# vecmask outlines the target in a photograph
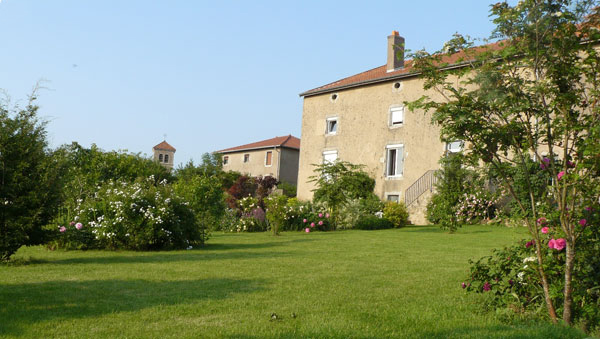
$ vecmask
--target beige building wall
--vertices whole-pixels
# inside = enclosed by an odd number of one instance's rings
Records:
[[[223,154],[223,157],[228,157],[228,163],[223,165],[223,169],[227,171],[237,171],[243,174],[246,174],[250,176],[265,176],[270,175],[279,179],[280,156],[279,156],[281,148],[275,147],[267,148],[255,150],[242,151]],[[271,165],[266,165],[266,160],[267,152],[272,152],[272,158]],[[249,155],[248,162],[244,162],[244,155]]]
[[[402,102],[419,99],[423,94],[423,80],[416,77],[406,79],[342,90],[337,92],[305,97],[303,111],[299,174],[298,179],[298,198],[306,200],[312,198],[313,183],[308,183],[309,177],[313,174],[314,164],[323,163],[323,151],[337,151],[339,160],[366,165],[365,170],[376,180],[375,193],[382,199],[386,199],[388,195],[399,195],[400,200],[404,200],[404,191],[427,171],[439,168],[439,159],[444,154],[445,146],[440,140],[439,128],[431,124],[431,114],[420,111],[413,112],[404,107],[404,117],[402,125],[390,127],[390,108],[404,106]],[[401,177],[387,178],[386,171],[387,145],[404,144],[404,172]],[[337,117],[337,130],[335,135],[326,135],[327,119]],[[338,95],[334,101],[332,94]],[[436,94],[426,93],[432,97]],[[394,85],[399,82],[399,88]]]

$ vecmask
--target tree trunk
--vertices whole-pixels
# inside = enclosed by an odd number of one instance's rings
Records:
[[[574,264],[575,254],[575,249],[572,243],[572,241],[568,241],[566,248],[565,278],[564,295],[564,300],[563,319],[567,324],[572,325],[572,273]]]
[[[540,275],[541,280],[544,293],[544,297],[549,314],[551,319],[553,323],[557,323],[558,319],[550,294],[548,281],[544,270],[543,269],[543,262],[541,254],[541,248],[540,241],[536,241],[536,252],[538,259],[538,271]]]

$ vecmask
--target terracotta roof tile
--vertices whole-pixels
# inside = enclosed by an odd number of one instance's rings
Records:
[[[225,149],[217,151],[215,153],[226,153],[244,150],[248,150],[265,148],[272,147],[283,147],[296,149],[300,149],[300,139],[290,135],[287,136],[277,137],[269,139],[247,144]]]
[[[175,152],[176,150],[176,149],[165,141],[162,142],[153,147],[153,149],[160,150],[164,150],[171,151]]]
[[[333,91],[344,88],[355,87],[372,83],[387,81],[402,77],[419,75],[412,69],[412,60],[406,60],[404,68],[396,70],[391,72],[387,72],[387,65],[380,66],[364,72],[312,89],[301,93],[300,96],[308,96]],[[466,54],[463,51],[443,57],[441,63],[449,66],[461,64],[464,60]],[[502,41],[478,47],[473,47],[477,50],[482,50],[489,48],[498,50],[501,45]]]

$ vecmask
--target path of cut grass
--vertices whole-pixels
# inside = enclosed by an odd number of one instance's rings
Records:
[[[460,285],[468,270],[467,260],[489,254],[491,248],[503,246],[525,236],[523,231],[489,226],[468,226],[451,235],[432,227],[410,227],[399,230],[314,233],[285,233],[276,238],[268,234],[214,234],[205,249],[185,251],[142,253],[89,251],[85,252],[48,251],[42,247],[24,248],[17,253],[17,264],[0,265],[0,336],[19,336],[36,338],[59,337],[79,338],[94,337],[221,337],[244,338],[283,337],[314,337],[365,338],[377,337],[438,338],[459,337],[547,338],[584,337],[579,331],[542,323],[505,324],[490,314],[482,313],[475,296],[465,294]],[[271,313],[277,313],[278,320],[271,321]]]

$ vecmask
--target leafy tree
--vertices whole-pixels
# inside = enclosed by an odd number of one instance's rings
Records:
[[[317,187],[313,190],[314,194],[313,198],[315,202],[325,202],[332,213],[336,226],[339,215],[340,208],[349,201],[355,199],[368,199],[372,193],[375,186],[375,180],[370,177],[366,172],[362,171],[363,165],[357,165],[342,161],[336,161],[317,165],[314,165],[316,174],[310,177],[310,182],[315,182]]]
[[[44,239],[42,227],[50,221],[54,215],[60,197],[58,169],[59,165],[55,162],[47,148],[46,132],[45,128],[46,124],[37,117],[38,108],[35,104],[35,93],[30,98],[26,107],[10,109],[6,105],[0,104],[0,254],[0,260],[7,260],[23,245],[32,245],[41,243]]]
[[[584,207],[593,205],[598,199],[600,152],[600,81],[598,74],[600,59],[597,48],[600,37],[600,7],[596,0],[523,0],[513,7],[504,1],[493,5],[491,11],[496,27],[493,38],[502,40],[484,47],[471,48],[474,44],[458,34],[448,43],[446,51],[456,52],[465,67],[457,69],[444,68],[448,61],[443,51],[431,55],[421,50],[414,55],[413,66],[424,78],[424,88],[429,94],[409,104],[410,109],[434,110],[433,121],[440,126],[443,141],[464,140],[471,146],[465,153],[471,160],[488,164],[498,171],[502,183],[514,198],[522,212],[536,248],[537,268],[548,313],[554,322],[558,321],[557,310],[562,309],[562,319],[569,325],[573,320],[573,275],[578,239],[584,231],[577,219]],[[520,167],[523,173],[528,173],[526,160],[533,155],[553,180],[542,195],[537,195],[532,176],[524,175],[528,199],[526,207],[506,166]],[[544,264],[547,245],[561,251],[563,242],[567,245],[563,268],[564,286],[562,295],[552,294]],[[558,247],[555,242],[545,243],[537,220],[545,215],[561,243]],[[544,150],[549,156],[544,159]]]

